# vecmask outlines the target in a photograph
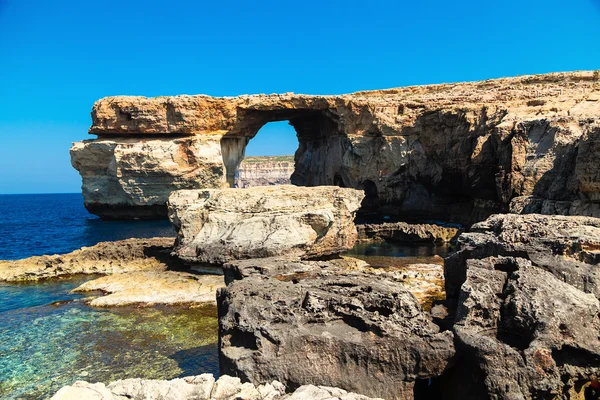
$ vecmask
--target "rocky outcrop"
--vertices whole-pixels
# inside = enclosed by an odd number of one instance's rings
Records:
[[[79,274],[112,274],[148,270],[159,270],[178,265],[178,261],[170,256],[175,238],[165,238],[139,239],[130,239],[112,242],[102,242],[90,247],[84,247],[71,253],[62,255],[36,256],[20,260],[8,261],[0,261],[0,281],[33,281]]]
[[[370,224],[357,224],[358,240],[379,240],[416,243],[447,243],[453,240],[459,234],[459,228],[452,226],[445,226],[433,224],[412,224],[404,222],[396,222],[392,223]]]
[[[95,307],[106,307],[136,305],[200,305],[216,303],[216,291],[225,285],[223,276],[215,275],[203,275],[184,270],[183,264],[171,254],[173,250],[174,238],[153,238],[151,239],[130,239],[112,242],[102,242],[90,247],[86,247],[64,255],[40,256],[12,261],[0,261],[0,282],[33,281],[55,278],[67,278],[75,274],[106,275],[94,278],[77,287],[73,292],[95,292],[83,300],[88,304]]]
[[[220,140],[216,137],[197,137],[157,138],[105,138],[75,143],[71,149],[71,163],[80,173],[83,181],[82,190],[86,207],[89,211],[106,219],[126,219],[167,218],[166,202],[170,192],[181,189],[227,187]]]
[[[450,398],[508,398],[512,399],[553,398],[580,399],[591,382],[600,372],[600,343],[598,332],[600,328],[598,292],[596,285],[599,259],[600,219],[593,218],[533,215],[496,215],[473,227],[473,232],[463,234],[458,238],[459,248],[446,262],[447,290],[449,295],[456,295],[458,304],[454,327],[458,357],[456,369],[446,383]]]
[[[284,385],[277,381],[256,386],[249,383],[242,383],[240,379],[224,375],[216,379],[210,373],[169,380],[153,380],[129,379],[113,382],[107,386],[101,382],[93,384],[82,381],[77,381],[71,386],[67,386],[61,389],[50,400],[122,400],[126,399],[147,400],[157,399],[168,400],[335,400],[379,400],[348,392],[337,388],[307,385],[298,388],[290,394],[286,394],[286,389]]]
[[[207,96],[143,97],[110,97],[99,100],[93,107],[91,132],[100,138],[73,146],[73,164],[82,173],[86,206],[102,217],[141,217],[165,213],[164,204],[171,190],[221,186],[226,180],[231,184],[248,142],[267,122],[288,120],[296,130],[299,142],[291,183],[302,186],[335,185],[363,189],[368,193],[364,205],[368,210],[419,218],[449,220],[469,224],[483,219],[492,213],[507,211],[515,198],[513,210],[598,215],[600,199],[599,170],[595,155],[599,141],[600,79],[597,71],[526,76],[467,83],[423,86],[364,92],[338,96],[263,95],[216,98]],[[122,142],[135,153],[124,159]],[[163,165],[176,165],[163,175]]]
[[[364,395],[392,399],[410,399],[420,390],[423,382],[441,375],[451,364],[454,355],[453,334],[448,331],[442,332],[402,282],[382,274],[373,274],[359,262],[347,259],[333,260],[324,262],[277,259],[254,259],[225,264],[225,273],[231,283],[218,293],[219,315],[220,361],[222,372],[256,383],[278,380],[290,387],[297,387],[306,383],[341,387]]]
[[[286,185],[275,187],[259,187],[244,189],[217,189],[176,191],[169,197],[169,215],[178,233],[175,252],[179,258],[190,263],[220,263],[235,259],[270,257],[279,255],[296,256],[311,258],[335,254],[351,248],[356,240],[356,229],[353,223],[354,215],[363,198],[363,193],[357,190],[334,187],[323,187],[305,188]]]
[[[585,292],[600,297],[600,277],[597,265],[600,261],[600,219],[587,217],[549,216],[533,214],[527,215],[506,214],[493,216],[484,221],[474,225],[468,233],[463,233],[458,239],[458,251],[447,259],[445,265],[446,288],[449,297],[457,298],[461,283],[466,280],[466,272],[472,264],[480,266],[484,262],[490,270],[494,264],[508,272],[515,268],[512,259],[517,257],[529,260],[536,266],[551,273],[561,280],[568,283]],[[503,263],[507,264],[503,267],[499,266]],[[498,259],[490,258],[500,256]]]
[[[279,156],[275,157],[269,156],[261,156],[259,157],[245,157],[241,163],[235,175],[235,182],[234,186],[240,188],[259,186],[282,185],[291,183],[291,176],[294,171],[294,156]]]

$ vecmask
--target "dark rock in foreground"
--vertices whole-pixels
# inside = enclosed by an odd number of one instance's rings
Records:
[[[366,395],[391,399],[412,398],[417,382],[442,375],[451,363],[454,356],[453,334],[448,331],[442,332],[402,283],[369,274],[334,267],[312,268],[300,262],[294,266],[265,260],[265,269],[256,268],[261,259],[235,268],[240,279],[218,292],[220,339],[220,357],[222,373],[230,374],[255,383],[279,380],[289,387],[298,387],[308,382],[318,385],[335,386]]]
[[[457,367],[448,383],[450,398],[491,398],[506,399],[555,398],[580,399],[592,379],[600,373],[600,305],[597,298],[598,239],[600,239],[600,220],[592,218],[531,215],[496,215],[473,227],[473,232],[464,234],[459,239],[460,250],[448,259],[446,267],[447,291],[458,295],[455,328],[458,359]]]

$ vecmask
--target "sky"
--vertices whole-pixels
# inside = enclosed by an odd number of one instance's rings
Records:
[[[91,123],[90,110],[95,100],[108,95],[139,95],[150,96],[187,94],[230,95],[284,92],[315,94],[335,94],[419,84],[468,81],[516,75],[562,71],[600,69],[600,0],[507,0],[500,2],[423,0],[407,2],[397,1],[314,0],[292,1],[153,1],[149,0],[65,1],[0,0],[0,194],[80,192],[81,178],[70,165],[69,150],[72,142],[95,137],[86,133]],[[293,129],[284,123],[266,125],[249,144],[247,155],[292,154],[297,145]]]

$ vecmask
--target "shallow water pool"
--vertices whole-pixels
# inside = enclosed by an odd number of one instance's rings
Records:
[[[207,372],[218,374],[217,334],[218,321],[215,307],[190,308],[166,307],[97,309],[86,306],[81,295],[68,292],[83,282],[81,278],[76,279],[30,284],[0,284],[0,399],[36,399],[49,397],[62,386],[81,380],[106,382],[133,377],[164,379]]]

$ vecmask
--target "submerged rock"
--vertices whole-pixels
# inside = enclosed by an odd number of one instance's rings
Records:
[[[282,255],[307,258],[331,255],[350,249],[354,245],[357,234],[352,220],[364,196],[361,191],[336,187],[300,187],[285,185],[274,187],[259,187],[244,189],[223,189],[191,190],[174,192],[169,199],[169,215],[178,233],[175,252],[179,258],[191,263],[220,263],[235,259],[258,258]]]
[[[599,259],[597,243],[600,238],[600,219],[577,217],[526,215],[496,215],[473,227],[473,232],[462,234],[458,241],[460,250],[446,261],[447,287],[449,294],[458,290],[455,330],[458,360],[456,368],[446,383],[450,398],[495,398],[518,399],[543,398],[582,398],[584,389],[600,372],[600,306],[597,287],[595,283]]]
[[[240,377],[256,384],[276,379],[291,387],[297,387],[307,383],[339,387],[365,395],[393,399],[412,398],[417,382],[440,376],[451,365],[454,355],[453,334],[448,331],[442,332],[402,282],[383,275],[369,273],[360,261],[344,259],[322,262],[258,259],[240,261],[225,265],[226,276],[236,279],[218,293],[220,348],[220,360],[222,372]]]
[[[169,265],[178,265],[178,261],[170,256],[175,239],[168,238],[132,239],[110,242],[102,242],[90,247],[85,247],[64,255],[36,256],[14,261],[0,261],[0,281],[34,281],[43,279],[67,276],[77,274],[109,274],[148,270],[158,270],[165,269]]]
[[[216,304],[216,290],[225,286],[223,276],[215,275],[202,275],[179,271],[143,271],[110,275],[89,281],[76,288],[74,292],[102,291],[106,294],[89,300],[89,305],[99,307],[134,305],[181,305]]]
[[[92,384],[79,380],[72,385],[63,387],[50,400],[123,400],[127,399],[146,400],[160,399],[165,400],[332,400],[336,399],[345,400],[382,400],[373,399],[337,388],[309,385],[302,386],[288,394],[284,385],[277,381],[256,386],[249,383],[242,383],[239,378],[223,375],[217,380],[210,374],[191,376],[169,380],[128,379],[114,382],[108,385],[101,383]]]

